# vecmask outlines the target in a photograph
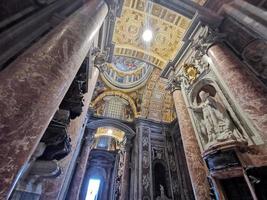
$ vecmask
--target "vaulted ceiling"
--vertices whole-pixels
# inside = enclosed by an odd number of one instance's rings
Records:
[[[168,81],[160,77],[161,72],[177,55],[183,44],[183,38],[190,26],[192,19],[185,15],[170,9],[156,2],[163,2],[160,0],[151,1],[147,0],[124,0],[121,6],[120,13],[112,22],[114,27],[110,39],[113,46],[112,57],[107,65],[106,69],[102,74],[95,92],[95,96],[98,103],[100,97],[113,91],[118,91],[126,95],[119,95],[125,99],[132,99],[137,109],[136,113],[136,117],[141,117],[157,121],[170,122],[176,118],[172,97],[165,89]],[[145,30],[151,30],[152,34],[152,40],[148,42],[144,40],[143,35]],[[191,0],[203,6],[206,0]],[[167,2],[175,4],[177,0],[164,0],[163,3]],[[96,106],[96,101],[92,103]]]
[[[113,41],[115,45],[115,49],[114,54],[117,55],[132,57],[145,61],[157,67],[162,69],[169,61],[173,59],[179,50],[182,44],[182,38],[190,24],[191,20],[169,9],[151,1],[139,0],[125,0],[122,10],[121,16],[116,21],[113,37]],[[143,41],[142,36],[143,32],[147,29],[150,29],[153,34],[153,38],[151,42],[147,43]]]

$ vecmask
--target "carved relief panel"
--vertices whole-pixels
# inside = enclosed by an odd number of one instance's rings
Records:
[[[150,129],[147,127],[142,127],[142,153],[141,157],[142,163],[142,174],[141,178],[142,190],[141,196],[143,200],[148,200],[152,199],[151,196],[151,173],[150,166],[151,162],[150,153]]]

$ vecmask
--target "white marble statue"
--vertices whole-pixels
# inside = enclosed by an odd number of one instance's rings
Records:
[[[170,200],[165,194],[164,189],[165,188],[161,185],[160,184],[160,189],[161,195],[156,198],[156,200]]]
[[[197,116],[198,122],[197,122],[201,130],[202,134],[206,135],[208,140],[206,146],[209,146],[219,142],[229,141],[231,140],[239,142],[247,142],[243,135],[239,132],[233,123],[224,106],[218,101],[214,98],[208,93],[202,90],[199,94],[201,101],[200,105],[188,107],[194,111]],[[202,114],[200,118],[199,114]]]

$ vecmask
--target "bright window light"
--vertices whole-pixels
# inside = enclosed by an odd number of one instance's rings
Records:
[[[109,134],[113,134],[111,133],[113,132],[110,128],[107,133]]]
[[[97,200],[98,192],[100,184],[100,180],[98,179],[91,179],[90,178],[89,183],[86,196],[86,200]]]
[[[149,29],[147,29],[143,32],[142,37],[145,42],[150,42],[152,39],[153,38],[153,34],[151,30]]]

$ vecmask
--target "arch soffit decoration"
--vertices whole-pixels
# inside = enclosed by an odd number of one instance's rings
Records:
[[[128,126],[117,120],[113,119],[99,119],[101,120],[96,120],[91,122],[87,124],[87,127],[91,129],[96,129],[102,127],[113,127],[121,130],[125,132],[125,135],[127,139],[131,139],[135,136],[135,132]]]
[[[106,96],[115,96],[120,97],[128,101],[130,106],[131,106],[132,110],[134,114],[134,117],[137,117],[137,110],[134,100],[129,96],[128,95],[118,91],[106,91],[108,92],[104,92],[101,94],[93,101],[92,105],[94,108],[96,104],[100,101]]]

